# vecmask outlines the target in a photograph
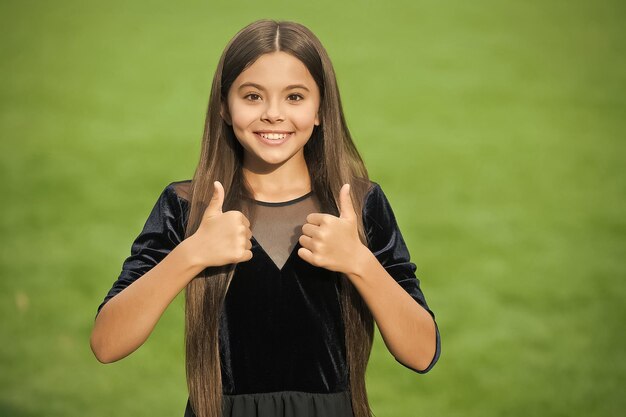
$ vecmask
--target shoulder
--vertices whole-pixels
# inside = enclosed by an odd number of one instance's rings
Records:
[[[184,180],[182,181],[176,181],[168,183],[162,191],[156,202],[152,212],[151,217],[156,218],[175,218],[186,217],[189,207],[188,201],[187,199],[189,187],[191,180]]]
[[[376,182],[372,180],[368,180],[366,184],[366,188],[365,199],[366,202],[370,199],[374,198],[378,196],[380,192],[382,192],[380,185]]]
[[[390,203],[380,184],[374,181],[370,181],[370,185],[368,190],[365,195],[363,206],[362,215],[365,230],[369,238],[374,239],[376,236],[385,238],[387,234],[392,233],[397,227],[397,223],[395,215]]]
[[[377,181],[369,180],[366,186],[366,190],[364,194],[363,205],[363,211],[364,217],[373,215],[375,210],[385,207],[389,205],[388,199],[383,191],[381,186]]]
[[[176,197],[180,201],[184,203],[188,203],[189,201],[191,182],[191,178],[186,180],[176,181],[170,183],[165,187],[164,194],[172,197]]]
[[[386,198],[379,183],[369,178],[356,178],[351,182],[351,187],[356,195],[359,195],[362,203],[362,213],[364,222],[367,224],[368,218],[375,214],[376,209],[380,207],[382,202],[387,202]]]
[[[189,208],[188,203],[184,196],[185,189],[189,188],[188,184],[192,181],[190,179],[185,181],[176,181],[168,183],[162,190],[152,210],[146,223],[146,227],[153,228],[149,230],[162,230],[167,229],[168,233],[172,233],[178,237],[172,240],[178,242],[182,241],[188,217]]]
[[[379,184],[369,178],[359,177],[355,177],[350,182],[351,193],[354,197],[359,195],[364,208],[368,201],[377,194],[377,189],[380,188]]]

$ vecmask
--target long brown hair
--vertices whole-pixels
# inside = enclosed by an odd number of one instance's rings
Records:
[[[220,115],[220,110],[225,103],[230,88],[237,76],[263,54],[279,51],[289,53],[305,64],[320,90],[320,125],[315,127],[310,139],[304,147],[304,154],[310,177],[313,191],[317,196],[323,212],[338,215],[339,190],[343,184],[350,183],[350,193],[358,219],[358,230],[361,241],[367,243],[362,216],[363,201],[370,184],[366,168],[353,142],[345,121],[334,71],[326,51],[315,35],[303,25],[294,22],[263,19],[253,22],[239,31],[228,43],[220,59],[214,77],[206,117],[199,162],[190,185],[189,195],[190,207],[185,237],[192,235],[198,228],[204,211],[213,193],[213,182],[218,179],[223,185],[225,193],[223,211],[240,210],[248,217],[253,216],[253,206],[244,203],[243,196],[252,197],[250,188],[242,174],[243,150],[232,129]],[[223,302],[237,264],[223,266],[207,268],[187,285],[185,296],[185,316],[186,372],[191,406],[198,417],[219,417],[222,412],[222,387],[218,332]],[[365,373],[373,341],[373,319],[370,311],[358,292],[344,274],[339,274],[341,282],[341,307],[344,324],[350,391],[355,417],[371,417],[365,384]]]

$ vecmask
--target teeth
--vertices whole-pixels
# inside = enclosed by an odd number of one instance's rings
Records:
[[[287,137],[289,135],[285,134],[277,134],[263,133],[259,133],[259,135],[266,139],[277,140],[283,139]]]

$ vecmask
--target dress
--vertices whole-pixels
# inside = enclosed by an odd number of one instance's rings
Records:
[[[353,417],[340,302],[340,274],[311,265],[297,255],[300,244],[298,238],[308,213],[318,211],[319,203],[313,192],[287,202],[273,203],[256,201],[259,215],[251,222],[253,259],[238,264],[224,301],[224,309],[220,317],[219,344],[222,375],[224,417],[317,417],[322,416]],[[98,308],[98,314],[105,303],[157,264],[183,239],[188,213],[188,203],[181,190],[190,180],[169,183],[160,195],[141,232],[132,244],[130,256],[124,261],[120,275]],[[415,275],[416,265],[410,261],[409,254],[390,205],[379,184],[372,181],[363,205],[363,217],[370,250],[403,289],[435,318],[427,303]],[[429,366],[423,370],[414,369],[395,358],[401,364],[417,373],[426,373],[435,365],[440,355],[440,336],[436,321],[436,351]],[[184,417],[195,417],[188,400]]]

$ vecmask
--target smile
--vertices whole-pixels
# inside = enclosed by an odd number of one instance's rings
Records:
[[[262,142],[269,145],[276,146],[281,144],[288,140],[294,133],[273,133],[255,132],[255,134],[260,140]]]

